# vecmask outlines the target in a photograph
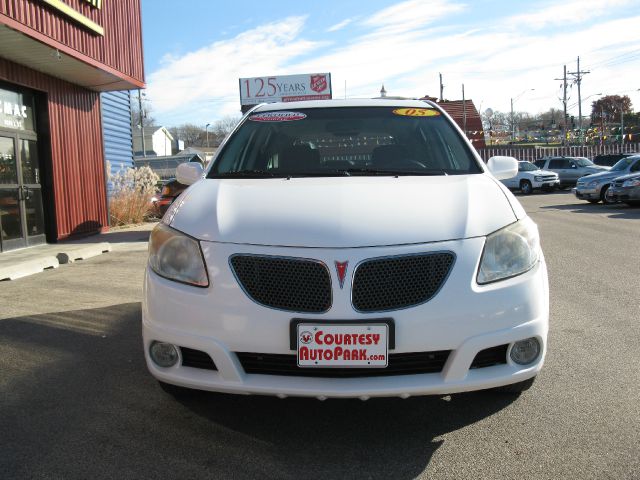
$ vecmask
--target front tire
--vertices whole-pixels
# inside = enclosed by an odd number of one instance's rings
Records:
[[[520,190],[524,195],[528,195],[532,193],[533,192],[533,188],[531,182],[527,180],[522,180],[520,183]]]
[[[607,198],[607,192],[610,186],[611,185],[606,185],[602,187],[600,195],[600,199],[604,205],[610,205],[614,203],[608,199]]]

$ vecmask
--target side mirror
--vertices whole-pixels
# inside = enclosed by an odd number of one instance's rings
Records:
[[[187,163],[183,163],[179,165],[176,170],[176,178],[178,182],[184,185],[191,185],[195,183],[202,178],[203,168],[201,164],[197,162],[189,162]]]
[[[576,164],[572,163],[570,168],[574,169],[577,168]]]
[[[508,179],[517,175],[518,171],[518,162],[514,157],[500,156],[494,156],[489,159],[487,163],[488,168],[495,178],[499,180]]]

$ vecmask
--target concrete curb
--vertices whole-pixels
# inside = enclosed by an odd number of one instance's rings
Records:
[[[20,261],[18,264],[0,267],[0,281],[5,280],[14,280],[41,272],[46,269],[55,268],[59,268],[59,260],[54,256],[49,255],[41,257]]]
[[[60,264],[74,263],[76,261],[83,260],[100,255],[103,253],[107,253],[112,250],[111,245],[107,242],[83,245],[64,245],[65,249],[57,254],[57,259]]]
[[[87,259],[112,251],[111,243],[106,242],[90,244],[70,243],[53,244],[24,249],[15,252],[9,252],[0,257],[0,280],[14,280],[38,273],[46,269],[57,268],[63,264],[68,264]]]

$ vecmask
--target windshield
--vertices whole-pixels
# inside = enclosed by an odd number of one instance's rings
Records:
[[[574,162],[580,167],[584,167],[595,166],[595,165],[592,161],[587,158],[583,157],[576,157],[575,159],[574,157]]]
[[[619,160],[612,168],[611,166],[611,171],[622,171],[627,169],[636,159],[635,157],[629,157]]]
[[[278,110],[251,114],[223,148],[208,174],[208,178],[250,177],[255,178],[303,176],[452,175],[482,173],[482,169],[461,136],[440,112],[425,105],[425,108],[365,107],[314,108],[291,111]]]
[[[537,166],[529,162],[519,162],[518,169],[520,171],[535,171],[539,169]]]

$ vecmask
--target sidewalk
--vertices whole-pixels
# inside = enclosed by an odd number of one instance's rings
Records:
[[[60,242],[56,244],[47,244],[8,252],[0,254],[0,280],[13,280],[41,272],[46,269],[57,268],[62,265],[80,260],[85,260],[92,257],[113,251],[125,251],[146,250],[149,235],[156,223],[147,223],[139,225],[115,229],[107,233],[94,235],[79,239]]]

